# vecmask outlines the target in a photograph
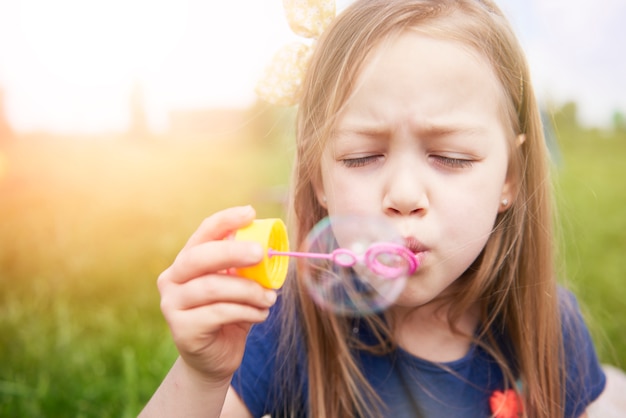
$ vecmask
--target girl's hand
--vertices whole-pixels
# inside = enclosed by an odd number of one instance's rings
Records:
[[[158,277],[158,286],[161,297],[161,309],[170,328],[176,345],[182,359],[190,369],[206,381],[221,384],[227,382],[241,362],[247,334],[252,324],[264,321],[276,299],[275,291],[264,288],[256,282],[229,274],[233,268],[257,264],[263,259],[262,246],[256,243],[235,241],[227,238],[235,231],[247,225],[255,219],[255,212],[250,206],[227,209],[206,218],[175,259],[174,263]]]

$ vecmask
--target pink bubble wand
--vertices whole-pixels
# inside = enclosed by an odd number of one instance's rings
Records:
[[[234,236],[235,240],[255,241],[263,245],[265,254],[262,261],[255,265],[235,269],[238,275],[255,280],[265,287],[277,289],[283,285],[287,274],[288,264],[287,257],[329,260],[342,268],[349,268],[354,266],[358,263],[362,263],[372,272],[384,280],[398,279],[406,275],[412,275],[419,266],[419,261],[415,254],[405,246],[391,242],[384,241],[371,244],[362,256],[346,248],[339,248],[329,253],[303,252],[290,251],[285,224],[279,219],[263,219],[254,221],[246,227],[239,229]]]
[[[416,271],[419,266],[419,262],[415,254],[405,247],[398,244],[385,242],[371,244],[364,254],[360,255],[348,249],[342,248],[336,249],[330,253],[297,252],[287,251],[279,251],[269,248],[267,253],[269,258],[277,256],[284,256],[298,258],[321,259],[329,260],[341,267],[352,267],[359,262],[361,262],[374,273],[385,279],[394,279],[406,274],[411,275]]]

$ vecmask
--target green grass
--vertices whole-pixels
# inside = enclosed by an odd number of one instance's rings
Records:
[[[3,152],[9,167],[0,172],[0,417],[134,417],[156,388],[177,355],[161,314],[155,280],[204,217],[226,206],[253,203],[261,216],[283,216],[281,203],[275,199],[275,187],[286,184],[292,148],[276,141],[254,144],[241,140],[208,144],[172,140],[148,144],[132,144],[117,139],[61,140],[57,138],[24,138]],[[626,305],[622,274],[626,271],[625,179],[626,138],[609,138],[573,131],[561,133],[562,158],[556,177],[560,215],[563,224],[564,271],[579,297],[592,326],[602,360],[625,367],[626,359]]]
[[[566,130],[561,134],[562,158],[556,176],[557,199],[563,239],[562,245],[567,283],[577,294],[593,332],[600,357],[604,361],[626,368],[626,289],[624,276],[626,272],[626,163],[626,135],[610,135],[596,131],[582,132]]]
[[[65,140],[42,138],[23,139],[5,152],[8,170],[0,181],[0,356],[0,417],[134,417],[154,390],[175,358],[176,352],[161,314],[155,281],[203,218],[226,206],[253,203],[261,216],[283,216],[282,205],[274,199],[274,187],[283,184],[288,173],[289,149],[263,144],[253,145],[240,141],[212,144],[164,142],[155,144],[130,144],[111,139]]]

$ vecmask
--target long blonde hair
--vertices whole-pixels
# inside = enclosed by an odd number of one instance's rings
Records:
[[[498,215],[493,232],[481,254],[463,278],[449,317],[451,327],[467,308],[479,300],[481,307],[481,332],[476,341],[487,349],[499,363],[510,386],[519,378],[523,385],[524,412],[526,416],[555,418],[563,415],[564,394],[562,341],[553,265],[552,220],[548,161],[540,118],[523,52],[503,14],[490,0],[358,0],[337,17],[319,41],[303,84],[297,120],[297,153],[294,167],[290,213],[295,245],[299,246],[316,223],[327,214],[316,198],[314,187],[320,176],[320,158],[326,142],[332,134],[337,115],[355,87],[356,78],[369,52],[390,36],[409,29],[464,43],[487,58],[499,80],[506,100],[505,117],[510,127],[510,174],[517,184],[517,195],[508,210]],[[390,332],[378,318],[369,318],[370,326],[379,332],[381,343],[378,347],[361,347],[351,334],[350,318],[338,317],[319,309],[308,295],[295,273],[284,290],[284,330],[288,335],[282,345],[284,363],[281,374],[296,369],[288,365],[298,351],[304,352],[308,374],[308,414],[315,417],[376,416],[384,409],[354,360],[352,353],[355,349],[369,349],[384,353],[396,348]],[[508,359],[496,342],[496,332],[506,333],[511,343],[514,359]],[[521,145],[513,143],[519,134],[525,134],[525,140]],[[286,403],[286,415],[295,410]]]

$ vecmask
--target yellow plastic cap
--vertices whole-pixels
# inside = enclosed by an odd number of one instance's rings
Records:
[[[237,274],[243,277],[251,279],[256,281],[266,288],[278,289],[282,286],[286,278],[289,264],[289,257],[283,256],[274,256],[270,258],[268,255],[268,249],[272,249],[278,251],[289,251],[289,245],[286,227],[281,219],[274,218],[270,219],[255,220],[248,226],[238,230],[235,235],[235,240],[244,241],[254,241],[260,243],[264,249],[264,258],[259,264],[252,266],[240,268],[236,269]]]

